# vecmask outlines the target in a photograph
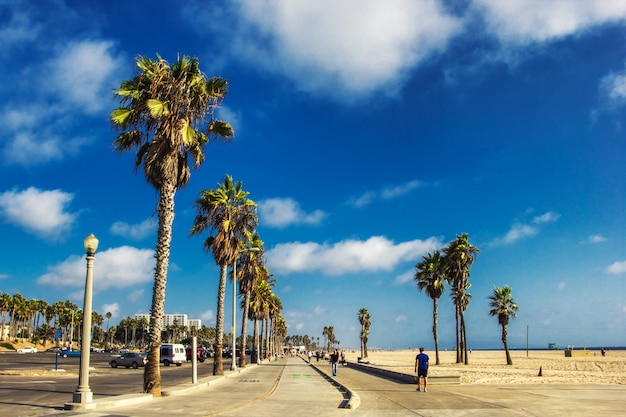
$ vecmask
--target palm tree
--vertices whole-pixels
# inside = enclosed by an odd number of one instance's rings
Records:
[[[440,364],[438,340],[438,300],[444,292],[446,279],[444,272],[444,263],[440,251],[436,251],[432,254],[430,253],[422,257],[422,261],[416,265],[416,271],[415,278],[419,291],[425,291],[426,295],[432,299],[433,303],[433,325],[432,329],[435,346],[436,365]]]
[[[0,297],[0,314],[2,317],[0,331],[0,340],[3,341],[5,340],[5,335],[8,336],[8,332],[5,331],[6,320],[12,308],[12,298],[8,293],[3,293]]]
[[[511,295],[512,288],[509,286],[498,287],[496,285],[493,289],[493,294],[489,297],[490,301],[489,305],[492,309],[488,312],[490,316],[497,316],[500,325],[502,330],[501,339],[505,348],[507,365],[511,365],[513,364],[508,347],[507,338],[507,327],[510,318],[515,318],[518,307]]]
[[[227,175],[217,189],[200,191],[200,196],[194,204],[198,212],[191,230],[192,237],[208,229],[213,235],[208,237],[204,243],[204,247],[207,252],[211,250],[216,263],[220,268],[220,282],[219,280],[216,326],[217,339],[214,360],[213,375],[223,375],[222,353],[223,343],[224,315],[224,305],[227,270],[238,258],[241,250],[251,238],[258,221],[256,213],[256,204],[248,198],[249,193],[243,190],[241,182],[234,183],[232,177]]]
[[[464,364],[468,364],[466,332],[464,317],[464,312],[467,307],[469,297],[464,296],[464,293],[469,286],[468,280],[470,275],[469,270],[475,259],[478,249],[469,243],[467,232],[461,235],[457,235],[455,240],[451,241],[444,250],[445,262],[445,274],[452,282],[452,295],[455,305],[456,329],[456,337],[457,363],[462,362],[464,357]]]
[[[360,308],[358,318],[361,325],[361,331],[360,335],[361,345],[361,358],[367,358],[368,356],[367,350],[367,346],[369,331],[369,327],[371,326],[370,315],[366,308]]]
[[[251,292],[256,285],[258,279],[263,276],[266,270],[263,264],[263,253],[262,251],[263,243],[256,231],[251,238],[250,247],[259,251],[249,251],[245,252],[245,256],[241,256],[239,260],[241,264],[237,269],[239,277],[237,278],[239,283],[239,293],[243,295],[242,306],[243,311],[242,318],[241,334],[242,344],[241,354],[239,358],[239,367],[246,367],[246,343],[247,327],[249,312]]]
[[[273,292],[269,280],[271,276],[268,272],[266,267],[263,267],[263,273],[251,293],[250,303],[250,307],[248,315],[251,320],[253,320],[253,346],[252,363],[258,363],[259,358],[261,358],[260,339],[258,323],[263,320],[267,314],[269,300]]]
[[[123,82],[116,92],[122,106],[111,113],[111,120],[121,131],[114,143],[115,149],[120,152],[136,149],[135,170],[142,166],[147,182],[158,191],[159,199],[157,210],[159,227],[155,252],[156,261],[150,320],[150,347],[147,366],[144,371],[144,392],[161,396],[160,354],[161,336],[174,213],[174,198],[177,190],[187,185],[190,178],[190,158],[197,169],[204,160],[204,147],[208,142],[210,136],[229,138],[233,137],[233,128],[227,123],[214,118],[214,110],[220,106],[228,88],[228,82],[220,77],[207,78],[199,69],[198,59],[184,56],[171,65],[160,57],[155,60],[144,57],[137,57],[138,74],[132,79]]]

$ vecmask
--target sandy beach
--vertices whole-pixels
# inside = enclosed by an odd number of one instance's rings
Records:
[[[566,357],[563,350],[535,350],[525,351],[511,351],[513,365],[506,366],[505,351],[474,351],[469,354],[469,365],[455,364],[456,353],[452,351],[440,351],[440,365],[435,365],[435,351],[426,351],[430,358],[429,375],[459,375],[463,384],[546,383],[626,384],[626,351],[607,351],[606,357],[602,357],[600,351],[587,350],[585,356]],[[414,374],[414,363],[417,350],[388,351],[382,350],[369,350],[367,360],[373,365],[405,373]],[[360,351],[346,351],[346,360],[357,362]],[[540,368],[542,376],[538,376]]]

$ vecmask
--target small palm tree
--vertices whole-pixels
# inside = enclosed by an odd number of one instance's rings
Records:
[[[258,222],[256,211],[256,204],[248,198],[249,193],[243,190],[241,182],[233,182],[233,178],[227,175],[217,189],[200,191],[200,196],[194,204],[197,209],[197,214],[190,235],[197,235],[208,229],[212,234],[204,241],[204,247],[207,252],[211,250],[216,263],[220,268],[220,277],[218,291],[218,301],[216,319],[216,341],[213,375],[223,375],[222,351],[223,347],[224,305],[226,286],[227,270],[238,258],[241,250],[250,241]]]
[[[159,197],[157,212],[159,224],[155,254],[156,261],[150,320],[150,346],[147,365],[144,371],[144,392],[157,396],[161,396],[160,354],[161,336],[174,213],[174,198],[177,190],[187,185],[190,178],[190,159],[198,168],[204,161],[204,147],[208,142],[209,136],[228,138],[233,136],[232,125],[214,118],[214,112],[220,105],[228,89],[227,81],[218,77],[208,78],[200,71],[198,59],[184,56],[172,65],[160,57],[155,60],[144,57],[136,58],[138,73],[133,79],[123,82],[115,92],[120,99],[122,105],[111,113],[111,121],[121,131],[113,145],[119,153],[136,149],[135,170],[142,166],[147,182],[158,191]]]
[[[501,287],[493,287],[493,294],[489,297],[491,310],[489,312],[489,316],[497,316],[500,325],[502,330],[501,339],[505,349],[507,365],[511,365],[513,364],[508,347],[507,338],[507,326],[510,318],[515,318],[518,307],[511,296],[512,288],[509,286],[505,286]]]
[[[419,291],[423,291],[433,300],[433,325],[432,329],[435,346],[436,365],[440,364],[438,340],[438,300],[442,295],[445,289],[446,278],[444,272],[444,261],[439,251],[435,251],[432,255],[430,252],[427,256],[422,257],[422,261],[416,265],[416,271],[415,278]]]
[[[361,358],[368,358],[367,345],[369,334],[369,329],[371,325],[370,317],[371,318],[370,314],[366,308],[361,308],[359,311],[358,318],[361,325],[361,331],[360,335],[361,343]]]

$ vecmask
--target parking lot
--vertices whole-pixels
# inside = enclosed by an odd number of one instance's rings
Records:
[[[37,414],[37,410],[56,409],[62,408],[64,404],[72,399],[72,394],[77,386],[80,359],[71,357],[65,358],[46,352],[26,354],[20,354],[12,352],[0,352],[0,415],[6,417]],[[106,353],[98,353],[92,352],[90,362],[90,387],[94,394],[94,399],[117,395],[142,392],[143,380],[143,368],[136,369],[121,367],[114,369],[110,367],[109,362],[113,355]],[[191,381],[192,367],[190,361],[180,366],[161,366],[162,387],[168,387]],[[202,363],[198,363],[198,378],[213,375],[213,357]],[[224,369],[230,368],[230,359],[224,359]]]

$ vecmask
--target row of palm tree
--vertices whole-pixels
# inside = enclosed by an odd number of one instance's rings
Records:
[[[18,292],[12,296],[6,293],[0,293],[0,328],[8,327],[7,331],[2,332],[2,341],[20,339],[36,343],[41,342],[45,347],[49,341],[57,340],[57,330],[61,330],[59,342],[65,345],[71,342],[81,339],[83,313],[79,307],[70,301],[60,301],[50,304],[46,300],[26,299]],[[113,313],[107,312],[104,317],[96,311],[92,311],[92,318],[93,327],[92,332],[94,344],[104,347],[109,347],[115,344],[127,347],[134,347],[143,348],[145,344],[145,338],[148,334],[148,321],[145,317],[135,318],[127,317],[120,320],[117,326],[108,327]],[[215,328],[203,326],[199,329],[178,324],[174,319],[174,323],[163,329],[161,339],[170,343],[190,342],[190,337],[196,336],[201,344],[205,346],[215,346]],[[105,316],[107,320],[106,327],[103,327]]]
[[[446,284],[450,285],[452,298],[455,310],[456,363],[468,364],[466,328],[464,314],[472,296],[468,291],[471,286],[469,282],[470,270],[479,250],[469,242],[468,233],[463,233],[450,242],[443,250],[426,254],[416,266],[415,280],[420,291],[424,291],[433,302],[433,325],[432,329],[435,346],[435,363],[440,364],[438,338],[438,301],[445,289]],[[489,314],[497,316],[502,328],[502,340],[504,344],[508,364],[512,364],[506,340],[506,327],[510,317],[514,319],[517,306],[511,298],[511,287],[507,286],[500,288],[494,287],[490,305],[492,309]]]
[[[56,302],[50,305],[46,300],[34,299],[26,299],[20,293],[16,293],[12,296],[3,292],[0,296],[0,324],[2,331],[0,332],[2,341],[20,339],[35,342],[41,341],[45,347],[47,342],[57,339],[56,330],[61,330],[61,339],[63,343],[71,342],[75,339],[79,340],[82,327],[83,312],[78,306],[69,300]],[[92,332],[95,341],[100,342],[104,339],[106,333],[102,327],[104,323],[104,317],[96,311],[92,311]],[[5,330],[8,322],[8,331]]]
[[[228,82],[220,77],[208,77],[200,71],[198,59],[184,56],[172,64],[158,56],[156,60],[140,56],[135,60],[138,68],[135,78],[123,82],[115,92],[120,101],[120,107],[111,112],[111,121],[120,132],[113,143],[118,152],[136,150],[135,169],[142,168],[147,182],[157,190],[159,197],[157,208],[158,230],[155,254],[156,261],[151,308],[148,363],[145,368],[143,391],[157,396],[161,395],[161,378],[159,364],[162,325],[174,214],[174,198],[177,190],[188,185],[192,167],[199,168],[204,160],[204,149],[210,138],[229,140],[235,135],[231,124],[215,118],[215,112],[221,105],[228,91]],[[217,189],[201,191],[195,205],[197,212],[191,232],[192,237],[206,231],[211,234],[204,242],[205,251],[211,252],[220,269],[216,321],[216,350],[213,373],[217,375],[223,374],[222,360],[225,292],[228,268],[241,261],[244,265],[233,279],[239,280],[246,306],[253,313],[244,314],[244,320],[253,315],[256,336],[258,320],[262,322],[261,334],[265,333],[263,353],[276,348],[276,339],[285,334],[284,320],[279,320],[279,313],[282,308],[280,301],[271,290],[270,275],[263,263],[262,243],[255,243],[255,230],[257,225],[256,204],[249,199],[240,182],[235,182],[227,175]]]

